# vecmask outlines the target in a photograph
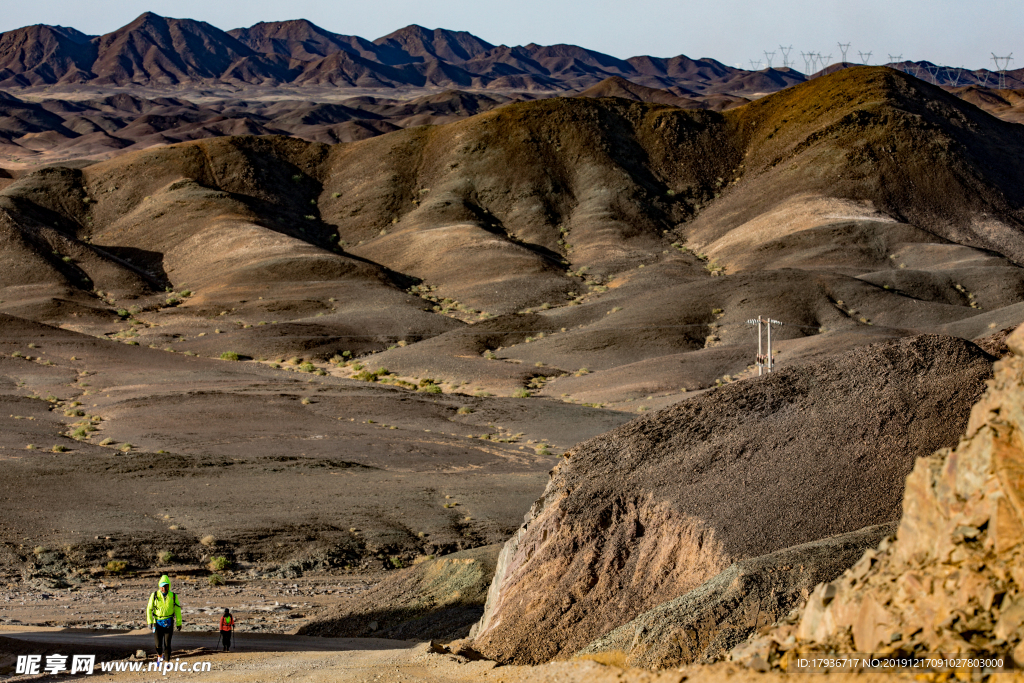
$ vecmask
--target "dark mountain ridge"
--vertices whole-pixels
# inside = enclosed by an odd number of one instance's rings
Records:
[[[46,85],[140,85],[155,86],[220,83],[239,85],[293,84],[386,89],[452,87],[509,91],[567,92],[584,90],[610,77],[621,77],[643,87],[709,95],[760,96],[853,65],[833,64],[810,76],[789,68],[749,71],[728,66],[710,58],[635,56],[624,60],[576,45],[494,45],[467,32],[411,25],[374,40],[331,32],[304,19],[262,23],[225,32],[205,22],[162,17],[148,11],[129,24],[103,36],[89,36],[69,27],[35,25],[0,34],[0,87],[19,88]],[[908,60],[892,66],[930,82],[948,87],[995,86],[1000,76],[988,70],[968,71]],[[1005,73],[1007,87],[1024,86],[1024,69]]]
[[[161,17],[149,11],[122,28],[95,38],[64,27],[32,26],[0,34],[0,87],[25,87],[54,84],[161,85],[218,81],[253,84],[270,82],[384,88],[437,86],[566,91],[585,88],[611,76],[630,78],[645,86],[660,88],[684,85],[683,81],[698,89],[747,73],[707,59],[635,57],[631,62],[573,45],[496,46],[469,33],[411,25],[372,41],[356,36],[333,33],[306,20],[262,22],[250,27],[223,31],[204,22]]]

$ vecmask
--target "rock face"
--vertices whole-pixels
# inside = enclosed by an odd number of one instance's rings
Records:
[[[999,361],[987,393],[972,410],[964,439],[952,450],[942,450],[918,461],[907,481],[903,513],[895,542],[884,542],[834,582],[817,586],[802,614],[733,652],[733,659],[764,665],[785,666],[785,652],[821,651],[894,653],[1009,654],[1018,666],[1024,665],[1024,357],[1024,328],[1020,328],[1005,341],[1014,355]]]
[[[949,337],[921,336],[862,348],[818,364],[787,368],[761,379],[730,385],[639,419],[575,447],[555,470],[543,497],[532,507],[524,525],[503,548],[483,619],[474,629],[475,647],[489,657],[503,662],[534,663],[574,654],[590,642],[660,604],[686,594],[734,562],[899,518],[904,479],[916,458],[956,442],[991,370],[991,358],[971,343]]]
[[[431,639],[448,640],[466,637],[470,627],[482,614],[486,591],[494,572],[500,545],[489,545],[432,559],[397,573],[368,591],[333,608],[331,614],[308,624],[298,631],[303,635],[338,637],[366,637],[423,640]]]
[[[896,523],[875,526],[738,562],[691,592],[656,607],[590,644],[578,656],[614,655],[614,659],[633,667],[659,669],[693,663],[708,663],[716,660],[759,628],[773,623],[804,602],[817,584],[834,579],[858,560],[864,551],[895,531]]]

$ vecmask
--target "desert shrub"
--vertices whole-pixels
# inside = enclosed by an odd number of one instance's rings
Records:
[[[114,439],[110,438],[105,438],[98,444],[102,446],[107,446],[112,445],[117,442]]]
[[[473,409],[469,407],[465,406],[461,406],[457,411],[458,414],[462,414],[464,415],[473,413]]]
[[[311,373],[316,371],[316,366],[310,362],[306,362],[299,365],[298,369],[303,372]]]
[[[59,445],[54,445],[51,450],[55,453],[59,453],[68,451],[68,447],[61,445],[57,444]]]
[[[211,558],[208,564],[209,570],[216,572],[223,571],[230,568],[232,566],[232,562],[229,558],[222,556],[218,556]]]
[[[229,351],[225,351],[220,355],[220,359],[225,360],[232,361],[236,361],[240,360],[240,356],[237,352]]]
[[[220,586],[225,583],[223,578],[218,574],[213,574],[208,577],[208,584],[211,586]]]
[[[374,371],[364,370],[353,375],[353,379],[373,382],[377,381],[382,377],[389,375],[391,373],[385,368],[379,368]]]
[[[107,563],[105,567],[107,571],[116,574],[123,573],[127,569],[128,565],[127,561],[121,560],[112,560]]]
[[[135,447],[131,443],[125,442],[118,448],[123,452],[128,452]]]
[[[421,388],[418,390],[425,393],[438,394],[444,393],[443,392],[440,386],[434,385],[427,385],[419,387]]]
[[[177,558],[172,551],[166,551],[161,553],[159,557],[159,561],[163,564],[168,564]]]
[[[531,396],[531,394],[527,389],[522,388],[514,391],[513,397],[520,398],[526,398]]]
[[[211,547],[216,544],[216,538],[212,535],[208,535],[200,539],[200,543],[205,546]]]
[[[306,405],[312,404],[311,403],[311,399],[307,398],[309,397],[305,397],[301,399],[301,404]]]

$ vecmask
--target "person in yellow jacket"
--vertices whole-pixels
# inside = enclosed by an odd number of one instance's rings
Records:
[[[146,611],[147,621],[155,635],[158,663],[170,659],[172,635],[175,625],[180,632],[182,625],[181,607],[177,596],[170,588],[170,578],[166,575],[162,575],[158,584],[158,590],[151,594]]]

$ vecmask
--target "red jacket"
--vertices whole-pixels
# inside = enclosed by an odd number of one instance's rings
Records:
[[[220,631],[233,631],[233,616],[222,616],[220,623]]]

